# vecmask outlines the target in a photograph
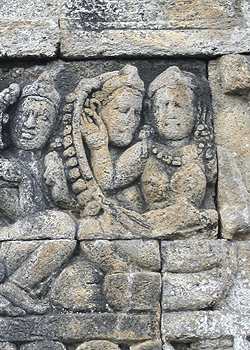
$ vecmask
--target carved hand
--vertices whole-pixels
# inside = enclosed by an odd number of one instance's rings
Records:
[[[108,144],[108,137],[107,130],[101,118],[98,114],[95,109],[95,100],[91,99],[91,108],[85,108],[83,114],[82,112],[81,128],[81,132],[85,141],[87,144],[90,150],[99,149],[103,146]]]
[[[0,179],[1,179],[3,183],[6,182],[7,187],[9,182],[9,185],[16,183],[16,184],[21,182],[23,177],[20,171],[18,171],[18,170],[13,163],[6,159],[1,158],[0,161]]]
[[[44,162],[45,168],[44,178],[46,183],[51,189],[52,198],[57,205],[63,206],[69,206],[72,204],[72,200],[70,196],[65,175],[64,170],[63,163],[57,152],[53,151],[46,155]]]

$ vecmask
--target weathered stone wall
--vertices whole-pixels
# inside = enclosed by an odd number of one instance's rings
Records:
[[[48,0],[40,1],[3,0],[0,4],[0,350],[245,350],[250,349],[250,160],[250,0]]]

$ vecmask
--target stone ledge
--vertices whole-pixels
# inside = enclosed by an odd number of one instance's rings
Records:
[[[187,341],[189,340],[209,338],[213,339],[228,336],[247,336],[250,332],[250,320],[248,314],[232,313],[225,313],[218,311],[196,311],[194,312],[189,311],[185,312],[181,312],[163,313],[162,320],[162,335],[164,341],[174,341],[178,340]]]
[[[118,30],[88,31],[84,31],[80,28],[71,27],[70,21],[60,20],[61,40],[61,58],[73,59],[116,56],[132,56],[136,57],[141,56],[157,56],[180,57],[188,56],[203,57],[210,57],[237,52],[250,52],[250,41],[249,43],[250,28],[236,27],[232,29],[222,30],[213,30],[209,29],[197,30],[192,29],[180,30]]]
[[[136,342],[159,338],[159,317],[154,314],[133,315],[105,313],[99,314],[88,313],[84,314],[78,314],[39,316],[8,318],[0,318],[0,342],[8,341],[13,342],[44,340],[73,341],[79,341],[97,339],[103,339],[118,342],[129,341]]]

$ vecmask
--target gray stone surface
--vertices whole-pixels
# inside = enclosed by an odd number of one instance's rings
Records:
[[[2,0],[0,7],[0,57],[18,58],[31,57],[55,57],[57,52],[60,39],[57,9],[58,4],[55,0],[42,2],[40,1],[22,1],[10,0],[12,1]]]
[[[249,258],[250,252],[250,244],[249,240],[244,242],[237,242],[237,257],[238,269],[236,277],[232,286],[228,294],[225,299],[220,302],[216,307],[217,310],[221,310],[224,312],[237,312],[240,314],[245,315],[249,314],[250,308],[249,309],[250,289],[250,279],[249,281],[250,262]]]
[[[123,342],[142,342],[154,338],[159,338],[159,316],[154,314],[137,315],[133,315],[105,313],[100,314],[87,313],[80,315],[75,314],[47,316],[36,316],[21,318],[18,317],[14,319],[8,318],[1,318],[0,329],[0,341],[23,342],[43,340],[56,340],[61,341],[62,339],[66,342],[71,341],[77,342],[86,340],[105,339],[110,341]]]
[[[162,349],[162,345],[161,341],[148,341],[138,345],[132,345],[130,348],[130,350],[160,350]]]
[[[48,19],[35,21],[31,19],[27,20],[23,19],[22,20],[12,19],[8,20],[3,18],[0,22],[0,34],[1,38],[0,43],[0,58],[16,58],[35,57],[40,58],[45,57],[52,58],[56,56],[58,50],[60,39],[60,32],[57,23]]]
[[[38,342],[33,342],[23,345],[21,345],[20,350],[66,350],[66,348],[62,343],[50,341],[36,341]]]
[[[7,342],[2,342],[4,343],[0,343],[0,349],[3,350],[17,350],[17,346],[16,348],[15,344]]]
[[[193,350],[231,350],[235,349],[234,345],[234,341],[232,337],[227,337],[229,338],[210,339],[199,341],[191,344],[190,348]]]
[[[234,280],[237,269],[237,248],[235,244],[231,244],[224,240],[192,240],[168,242],[162,242],[161,250],[163,261],[163,283],[162,306],[163,310],[169,311],[180,310],[197,310],[212,306],[220,301],[227,293]]]
[[[233,336],[245,339],[249,333],[250,326],[248,315],[244,315],[236,313],[225,313],[217,311],[201,311],[191,312],[187,311],[182,313],[176,312],[163,314],[162,322],[163,340],[166,341],[179,341],[181,340],[187,342],[196,339],[214,339],[227,336]]]
[[[160,311],[161,278],[159,273],[140,272],[131,274],[119,273],[106,276],[104,282],[104,294],[108,303],[114,310],[123,312],[134,311]]]
[[[156,240],[127,240],[107,241],[99,240],[94,242],[85,241],[81,242],[81,248],[86,258],[93,262],[96,265],[103,271],[108,274],[132,272],[143,270],[156,271],[160,270],[161,262],[159,244]]]
[[[77,350],[119,350],[118,344],[117,346],[116,344],[106,341],[96,340],[98,341],[91,341],[84,343],[77,347]]]
[[[237,252],[236,243],[225,241],[227,240],[208,240],[191,239],[183,241],[163,241],[161,244],[162,268],[162,272],[183,273],[189,273],[202,271],[206,271],[218,266],[226,266],[236,272],[237,266]]]
[[[99,311],[97,312],[105,311],[106,307],[106,301],[102,291],[103,273],[83,258],[79,258],[74,260],[71,265],[65,268],[60,274],[52,285],[50,293],[50,299],[54,305],[58,305],[65,309],[73,311]]]
[[[161,2],[157,0],[151,1],[145,0],[139,3],[132,1],[98,1],[93,3],[85,1],[37,1],[8,1],[4,0],[1,4],[0,31],[1,35],[0,57],[55,57],[60,46],[60,56],[67,58],[82,58],[120,56],[195,56],[215,56],[221,54],[250,52],[248,39],[249,33],[249,7],[248,2],[243,0],[217,1],[213,0],[208,3],[203,0],[189,3],[180,1],[167,1]]]
[[[244,53],[250,51],[248,38],[250,31],[248,28],[237,27],[232,29],[224,30],[214,30],[210,29],[196,30],[192,29],[182,30],[152,30],[105,30],[101,32],[95,31],[92,32],[79,30],[69,30],[66,20],[61,20],[61,34],[62,38],[61,45],[61,57],[70,59],[77,58],[88,58],[116,56],[124,56],[131,57],[142,56],[157,57],[161,56],[174,57],[210,57],[234,53]]]
[[[138,3],[131,0],[127,1],[123,0],[117,1],[96,1],[95,4],[86,2],[78,3],[74,0],[66,1],[62,0],[61,5],[61,10],[65,17],[73,20],[85,29],[126,29],[130,28],[141,29],[147,28],[148,29],[193,28],[220,28],[224,26],[226,28],[239,24],[242,20],[243,15],[241,6],[243,2],[236,0],[227,1],[223,0],[219,3],[213,0],[208,3],[205,1],[195,1],[191,3],[185,3],[179,0],[174,2],[166,1],[162,3],[157,0],[150,1],[146,0]]]
[[[144,55],[151,56],[176,56],[180,55],[187,56],[210,56],[238,52],[249,52],[248,33],[248,8],[244,1],[214,1],[210,2],[202,1],[185,2],[181,1],[149,1],[145,0],[139,3],[132,1],[97,1],[94,5],[87,2],[79,3],[72,1],[62,1],[60,27],[62,35],[61,48],[61,55],[68,58],[79,57],[77,58],[108,56],[119,56],[123,55],[132,56]]]
[[[209,77],[212,93],[212,97],[214,113],[214,125],[216,142],[218,146],[219,173],[218,184],[218,207],[221,218],[221,225],[222,235],[226,238],[232,238],[234,235],[243,236],[249,233],[249,198],[250,182],[249,159],[250,150],[249,145],[249,133],[250,129],[249,118],[249,107],[248,96],[250,89],[250,62],[248,56],[238,55],[228,55],[214,61],[209,64]]]

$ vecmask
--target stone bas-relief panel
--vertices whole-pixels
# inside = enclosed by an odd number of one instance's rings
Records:
[[[188,325],[187,314],[196,317],[223,317],[232,293],[237,293],[237,252],[240,248],[236,243],[218,239],[218,216],[215,207],[215,187],[217,179],[217,163],[212,121],[211,101],[205,63],[197,60],[159,60],[119,61],[112,60],[87,62],[53,62],[45,66],[5,65],[1,71],[0,94],[1,122],[0,193],[1,222],[0,231],[0,345],[4,349],[69,349],[142,350],[161,349],[163,339],[165,349],[175,349],[189,342],[194,349],[207,346],[210,338],[215,346],[226,346],[236,334],[232,326],[228,332],[202,332]],[[246,342],[249,328],[245,326],[241,342]]]

